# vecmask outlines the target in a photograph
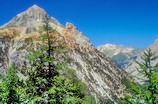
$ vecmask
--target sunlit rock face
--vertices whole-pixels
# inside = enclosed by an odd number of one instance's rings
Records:
[[[61,56],[62,55],[69,58],[69,62],[68,67],[73,69],[77,71],[76,72],[77,77],[85,83],[89,89],[89,92],[101,100],[106,101],[111,101],[122,97],[125,86],[122,81],[129,79],[126,77],[127,73],[123,70],[117,67],[117,65],[111,61],[111,60],[101,53],[94,47],[90,41],[83,33],[78,31],[76,27],[71,23],[67,22],[65,27],[60,24],[57,20],[52,17],[51,18],[50,24],[58,33],[54,39],[60,39],[62,36],[65,45],[69,47],[68,50],[65,54],[57,55],[56,56],[57,58]],[[44,15],[47,15],[45,11],[36,5],[34,5],[34,6],[19,14],[10,21],[1,27],[0,34],[0,72],[1,74],[7,71],[7,66],[13,62],[15,62],[19,67],[18,71],[19,69],[23,70],[27,66],[27,62],[25,58],[27,55],[31,47],[34,47],[34,41],[33,43],[27,40],[30,38],[36,38],[40,35],[39,30],[39,26],[42,26],[45,19]]]

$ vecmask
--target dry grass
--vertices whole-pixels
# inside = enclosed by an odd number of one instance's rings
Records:
[[[0,30],[0,36],[4,36],[12,38],[16,37],[20,32],[21,28],[10,28],[6,29]]]

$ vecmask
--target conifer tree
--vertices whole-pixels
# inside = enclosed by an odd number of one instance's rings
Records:
[[[28,88],[26,91],[29,97],[29,103],[32,104],[41,104],[39,103],[46,104],[80,104],[86,100],[86,92],[82,92],[81,89],[84,88],[85,90],[85,86],[81,82],[76,80],[76,83],[74,80],[66,78],[64,74],[58,72],[60,71],[64,72],[65,67],[63,63],[57,63],[58,60],[53,56],[55,51],[55,50],[59,50],[61,47],[61,43],[59,47],[59,42],[58,40],[54,40],[53,35],[59,35],[59,33],[52,29],[49,23],[49,19],[46,15],[46,19],[45,24],[41,29],[41,35],[38,40],[40,44],[31,50],[27,58],[28,59],[30,64],[30,68],[27,71],[28,78],[26,82],[28,86]],[[67,71],[70,70],[71,69],[67,69]]]
[[[0,103],[5,104],[19,104],[20,102],[20,96],[18,92],[17,91],[19,87],[18,87],[20,83],[19,78],[16,73],[16,70],[17,68],[14,63],[10,65],[6,73],[7,74],[1,75],[0,91]]]
[[[128,82],[128,93],[129,93],[125,98],[122,103],[123,104],[158,104],[158,64],[153,65],[152,63],[155,63],[156,59],[158,59],[158,56],[157,56],[149,49],[145,51],[142,57],[141,57],[143,61],[142,63],[138,62],[136,63],[140,66],[137,69],[139,73],[137,76],[141,76],[141,79],[140,77],[136,77],[136,79],[143,82],[143,84],[141,83],[137,83],[133,81],[132,80],[129,84]]]

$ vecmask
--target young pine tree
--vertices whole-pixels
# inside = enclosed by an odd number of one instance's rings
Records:
[[[148,50],[147,49],[145,53],[144,51],[144,55],[141,57],[143,61],[142,63],[138,62],[137,62],[139,66],[139,68],[137,68],[139,72],[138,76],[141,76],[141,78],[136,79],[139,80],[143,81],[143,84],[136,83],[133,81],[130,82],[128,86],[129,86],[128,90],[129,92],[127,93],[129,93],[125,98],[125,100],[123,100],[122,104],[158,104],[158,64],[153,65],[152,63],[156,63],[155,62],[158,57],[154,55],[156,54],[154,53],[149,49]]]
[[[10,65],[6,73],[7,74],[1,75],[0,90],[0,103],[3,104],[19,104],[20,102],[20,96],[18,92],[19,84],[20,84],[19,77],[17,75],[16,70],[17,68],[14,63]]]

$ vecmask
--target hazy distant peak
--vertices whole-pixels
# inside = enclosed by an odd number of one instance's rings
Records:
[[[126,47],[122,45],[111,44],[107,43],[109,44],[102,45],[101,47],[111,48],[122,47]]]
[[[107,57],[108,57],[112,59],[112,60],[118,64],[123,68],[127,66],[125,65],[128,65],[129,61],[135,57],[135,56],[143,51],[143,49],[140,49],[128,46],[121,45],[111,44],[107,44],[100,46],[97,48],[100,52],[104,53]]]
[[[98,47],[99,50],[103,50],[110,49],[122,51],[125,50],[131,50],[131,51],[135,49],[134,47],[127,46],[121,45],[111,44],[107,43],[109,44],[102,45]]]

